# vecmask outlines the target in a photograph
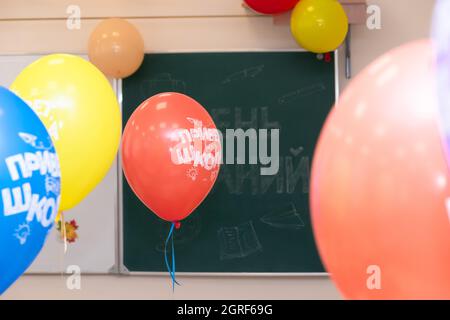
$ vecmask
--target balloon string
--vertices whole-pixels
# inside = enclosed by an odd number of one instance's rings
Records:
[[[68,245],[67,244],[67,239],[66,226],[64,216],[64,214],[61,210],[60,214],[61,222],[61,230],[64,243],[64,254],[68,253],[67,252]]]
[[[62,211],[58,213],[58,215],[59,219],[57,223],[60,225],[59,230],[59,237],[61,237],[64,239],[66,238],[64,233],[63,226],[64,225],[65,227],[64,215]],[[62,280],[64,277],[64,271],[65,259],[66,249],[64,248],[60,255],[60,260],[61,276]]]
[[[170,229],[169,233],[165,242],[165,246],[164,250],[165,256],[165,261],[167,269],[171,277],[172,281],[172,286],[173,292],[175,289],[175,284],[180,285],[176,280],[175,274],[176,274],[175,254],[174,243],[174,231],[176,224],[177,223],[173,222]],[[170,266],[168,259],[168,254],[167,249],[169,242],[170,241],[171,241],[172,261],[172,266]]]

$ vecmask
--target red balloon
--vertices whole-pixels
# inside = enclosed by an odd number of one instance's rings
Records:
[[[277,14],[285,12],[293,9],[299,0],[245,0],[245,3],[252,9],[257,12],[264,14]]]
[[[326,121],[315,152],[312,171],[310,199],[315,236],[323,262],[340,290],[347,299],[450,299],[450,218],[447,207],[450,203],[450,182],[437,125],[437,104],[434,63],[430,41],[422,40],[405,45],[380,57],[353,80],[341,97]]]
[[[195,100],[185,95],[177,93],[161,93],[146,100],[135,110],[128,121],[123,134],[122,153],[123,169],[128,182],[139,199],[151,210],[162,219],[172,222],[177,222],[187,217],[207,196],[215,182],[220,168],[222,147],[219,133],[212,119],[206,110]]]

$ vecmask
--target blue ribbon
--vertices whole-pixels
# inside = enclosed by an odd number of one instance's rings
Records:
[[[174,241],[174,233],[175,223],[172,223],[169,233],[165,242],[165,246],[164,250],[165,256],[165,261],[167,269],[171,277],[172,281],[173,292],[175,289],[175,284],[180,285],[176,280],[175,274],[176,270],[175,258]],[[169,241],[171,241],[172,261],[172,268],[170,265],[168,259],[167,249]]]

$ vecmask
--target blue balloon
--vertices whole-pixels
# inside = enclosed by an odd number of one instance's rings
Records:
[[[58,159],[51,139],[45,127],[33,110],[23,100],[7,89],[0,87],[0,295],[16,280],[20,277],[31,264],[41,250],[57,214],[60,194],[60,172]]]

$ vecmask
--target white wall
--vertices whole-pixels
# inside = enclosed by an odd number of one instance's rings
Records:
[[[149,1],[133,0],[63,0],[59,1],[43,0],[28,1],[24,0],[3,0],[0,15],[0,54],[10,53],[85,52],[88,35],[101,17],[112,16],[140,17],[132,20],[143,34],[148,52],[154,51],[256,49],[282,49],[295,48],[297,44],[291,39],[288,25],[274,25],[271,17],[260,17],[250,13],[241,6],[241,0],[171,0],[153,0]],[[179,277],[182,284],[173,295],[168,277],[82,276],[82,289],[78,291],[67,290],[64,276],[23,276],[2,298],[9,299],[40,298],[73,299],[83,298],[164,299],[198,299],[203,298],[216,299],[339,299],[340,295],[328,278],[296,277],[292,278],[224,277]],[[383,52],[406,41],[428,36],[434,0],[369,0],[369,4],[378,4],[382,10],[382,30],[370,31],[363,26],[353,26],[353,46],[352,57],[354,74]],[[66,30],[64,17],[67,4],[80,3],[82,15],[89,18],[83,21],[80,30]],[[341,85],[345,86],[343,67],[341,63],[340,73]]]
[[[68,250],[64,254],[64,245],[59,231],[53,228],[42,250],[31,266],[27,269],[27,273],[57,273],[66,270],[67,266],[77,264],[85,273],[105,273],[116,267],[116,235],[117,179],[117,162],[115,161],[101,183],[78,205],[74,208],[63,213],[66,221],[75,220],[79,226],[77,233],[79,237],[74,244],[68,244]],[[28,65],[41,57],[43,55],[0,55],[0,86],[9,87],[22,70]],[[88,59],[87,55],[81,57]]]

